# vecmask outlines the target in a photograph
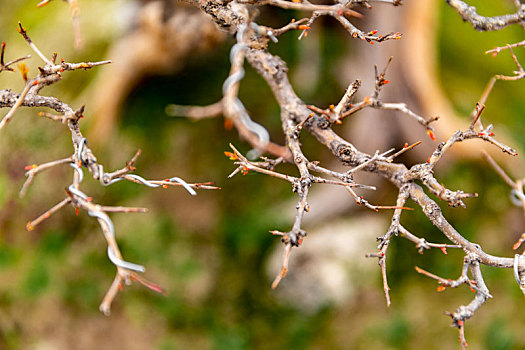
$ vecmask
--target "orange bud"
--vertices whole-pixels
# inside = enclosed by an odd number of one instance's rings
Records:
[[[76,206],[75,208],[75,213],[78,217],[79,213],[79,210]]]
[[[382,84],[385,85],[389,83],[389,80],[383,80]]]
[[[372,30],[374,31],[369,32],[369,35],[373,35],[377,33],[379,31],[375,30]]]
[[[26,225],[26,229],[27,231],[31,231],[34,230],[34,225],[33,227],[31,222],[28,222]]]
[[[437,287],[437,292],[441,292],[445,290],[446,288],[445,286],[441,285]]]
[[[38,165],[35,164],[26,166],[25,167],[24,169],[27,171],[28,171],[37,167],[37,166]]]
[[[406,141],[403,147],[403,148],[407,148],[408,147],[408,143]]]
[[[234,123],[231,119],[227,118],[225,118],[224,121],[224,127],[226,130],[230,130],[234,127]]]
[[[167,189],[168,187],[169,186],[165,184],[161,186],[164,188]]]
[[[427,133],[430,138],[431,138],[434,142],[436,139],[433,132],[431,130],[427,129]]]
[[[224,150],[224,155],[228,157],[229,157],[230,160],[237,160],[239,159],[237,155],[231,152],[225,151]]]
[[[311,28],[307,25],[299,25],[298,28],[300,30],[308,30]]]
[[[515,243],[514,244],[512,248],[514,250],[518,249],[522,242],[520,241],[519,241]]]
[[[447,247],[440,247],[441,251],[446,255],[448,254],[446,248]]]

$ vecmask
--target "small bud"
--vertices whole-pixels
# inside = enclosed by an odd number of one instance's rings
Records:
[[[446,248],[447,247],[440,247],[441,251],[446,255],[448,254]]]
[[[34,230],[34,225],[33,227],[32,222],[28,222],[26,225],[26,229],[27,231],[31,231]]]
[[[234,126],[234,122],[230,119],[229,118],[225,118],[224,121],[224,126],[225,130],[232,130]]]
[[[35,164],[31,165],[28,165],[23,168],[27,171],[28,171],[33,169],[37,167],[37,165]]]
[[[445,286],[441,285],[437,287],[437,292],[441,292],[445,290],[446,288]]]
[[[228,157],[231,160],[237,160],[239,159],[237,155],[231,152],[225,151],[224,150],[224,155]]]
[[[407,148],[408,147],[408,143],[406,142],[405,141],[403,148]]]
[[[430,138],[434,141],[436,140],[434,133],[429,129],[427,129],[427,133]]]
[[[22,62],[22,63],[18,65],[18,67],[21,73],[24,80],[25,81],[27,82],[28,78],[27,75],[29,71],[29,70],[25,64],[25,62]]]
[[[77,207],[75,207],[75,213],[78,217],[79,213],[79,208]]]

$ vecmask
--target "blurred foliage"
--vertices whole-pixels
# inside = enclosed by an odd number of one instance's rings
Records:
[[[436,293],[437,284],[412,272],[415,265],[452,279],[460,274],[462,255],[456,251],[426,251],[421,257],[409,241],[393,240],[388,265],[393,304],[389,310],[385,307],[378,268],[376,284],[361,286],[356,296],[341,306],[325,306],[312,313],[299,310],[279,300],[269,286],[266,266],[269,255],[280,243],[267,232],[271,229],[288,230],[293,216],[276,209],[295,200],[288,185],[272,178],[251,174],[225,179],[234,167],[222,153],[232,141],[243,153],[250,148],[233,131],[225,130],[222,118],[194,122],[165,116],[164,107],[169,103],[207,105],[221,97],[221,85],[228,73],[230,41],[203,57],[192,57],[183,70],[172,75],[146,77],[128,96],[117,133],[104,147],[93,146],[102,164],[111,169],[122,166],[139,146],[143,151],[136,172],[153,179],[176,175],[192,181],[216,181],[222,191],[200,191],[196,199],[177,189],[153,190],[123,182],[104,189],[88,177],[83,185],[96,202],[112,205],[147,206],[149,214],[113,214],[119,243],[126,259],[148,266],[146,276],[167,288],[166,298],[137,286],[128,287],[117,298],[110,319],[98,313],[98,305],[114,275],[114,268],[107,259],[103,237],[96,222],[82,212],[77,218],[71,208],[64,209],[30,233],[23,229],[28,221],[62,199],[71,170],[60,168],[38,176],[25,199],[16,197],[23,180],[23,165],[60,158],[71,153],[70,137],[63,127],[36,117],[36,110],[21,110],[0,137],[0,294],[0,348],[36,348],[40,346],[63,349],[76,343],[77,348],[178,349],[458,349],[456,335],[443,313],[469,301],[472,295],[466,288]],[[55,51],[69,60],[104,60],[106,49],[128,29],[134,4],[124,1],[80,0],[85,49],[77,52],[72,47],[71,18],[67,4],[56,1],[41,9],[34,8],[36,1],[1,0],[0,7],[0,39],[8,43],[7,58],[22,56],[30,51],[16,32],[16,22],[20,19],[37,45],[46,53]],[[440,80],[451,101],[460,112],[467,116],[492,74],[508,74],[515,68],[507,52],[494,57],[482,54],[487,48],[523,40],[523,30],[516,26],[497,33],[477,33],[441,0],[439,36]],[[461,162],[438,177],[450,187],[482,194],[478,199],[468,201],[468,209],[443,208],[446,216],[467,238],[481,243],[488,252],[512,256],[510,248],[521,228],[511,231],[508,222],[524,223],[521,211],[508,205],[506,185],[485,164]],[[467,338],[473,349],[523,349],[523,298],[509,271],[485,267],[486,281],[494,297],[467,324]],[[316,86],[298,92],[319,106],[329,105],[345,86],[339,86],[334,63],[341,59],[349,37],[321,21],[316,26],[320,33],[321,79]],[[522,82],[497,82],[483,117],[506,129],[525,147],[523,115],[525,87]],[[278,107],[263,80],[249,68],[239,90],[243,101],[255,120],[263,120],[274,140],[282,142]],[[82,101],[83,93],[97,75],[97,69],[65,75],[63,82],[43,91],[66,101]],[[299,61],[301,47],[294,34],[285,35],[269,49],[287,61],[292,75]],[[403,225],[433,241],[443,242],[442,236],[418,209],[403,216]],[[476,2],[480,13],[501,14],[512,10],[511,1]],[[312,138],[304,137],[304,149],[314,160],[331,158]],[[265,22],[278,27],[298,14],[277,9],[274,15],[262,14]],[[22,83],[18,73],[0,73],[0,88],[21,89]],[[27,63],[33,72],[39,63],[35,57]],[[326,88],[337,85],[338,93]],[[515,51],[523,60],[523,49]],[[386,226],[389,213],[383,213]]]

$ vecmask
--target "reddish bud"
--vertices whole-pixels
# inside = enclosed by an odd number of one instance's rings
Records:
[[[494,133],[491,132],[488,136],[492,137],[493,135],[494,137]]]
[[[446,248],[447,247],[440,247],[441,251],[446,255],[448,254]]]
[[[389,80],[383,80],[382,84],[385,85],[389,83]]]
[[[478,133],[478,136],[485,136],[485,133],[480,133],[482,132]]]
[[[430,163],[430,157],[427,158],[427,163]]]
[[[430,138],[434,141],[436,140],[435,136],[433,132],[431,130],[427,129],[427,133]]]
[[[515,243],[514,244],[512,248],[514,250],[518,249],[522,242],[520,241],[519,241]]]
[[[406,142],[405,141],[403,148],[407,148],[408,147],[408,143]]]
[[[375,30],[372,30],[374,31],[369,32],[369,35],[373,35],[377,33],[379,31]]]
[[[165,189],[169,188],[168,187],[168,185],[165,184],[161,186],[164,188]]]
[[[298,29],[303,30],[309,30],[310,28],[310,26],[306,25],[300,25],[299,24]]]
[[[75,208],[75,213],[78,217],[79,213],[79,210],[76,206]]]
[[[441,292],[445,290],[446,288],[445,286],[441,285],[437,287],[437,292]]]
[[[31,165],[24,166],[26,167],[24,168],[27,172],[28,171],[37,167],[37,165],[35,164]]]

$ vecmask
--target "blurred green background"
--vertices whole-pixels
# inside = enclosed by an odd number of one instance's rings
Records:
[[[470,301],[473,295],[467,287],[436,293],[437,283],[414,272],[415,265],[447,278],[458,278],[463,255],[450,249],[446,257],[439,249],[419,255],[411,242],[394,238],[389,251],[388,274],[393,306],[386,308],[377,261],[363,257],[375,249],[375,237],[388,229],[391,212],[372,213],[362,208],[348,210],[343,216],[314,221],[304,228],[310,233],[302,248],[311,254],[302,259],[292,254],[291,274],[275,292],[270,287],[281,254],[279,241],[268,230],[288,231],[294,219],[295,196],[286,182],[256,174],[226,179],[234,165],[222,154],[231,142],[245,153],[250,147],[234,131],[225,129],[222,117],[195,122],[166,116],[164,109],[168,103],[206,105],[221,98],[221,86],[229,70],[228,54],[233,41],[230,37],[203,55],[190,55],[180,68],[164,74],[145,72],[128,90],[115,129],[106,140],[97,139],[90,119],[92,88],[104,83],[101,69],[64,74],[64,80],[41,92],[77,106],[88,104],[81,130],[96,140],[89,144],[106,169],[120,169],[139,147],[143,152],[137,163],[137,173],[154,180],[178,175],[190,182],[214,181],[222,190],[202,191],[194,198],[181,189],[150,189],[123,181],[104,189],[88,175],[81,188],[100,204],[149,207],[149,214],[111,214],[124,258],[147,266],[146,276],[169,290],[165,297],[134,284],[118,295],[109,318],[99,313],[98,306],[116,273],[113,265],[108,261],[102,232],[94,219],[67,207],[32,231],[24,231],[25,224],[64,198],[63,190],[70,182],[72,170],[64,166],[39,175],[23,200],[17,194],[24,181],[24,166],[66,157],[72,153],[70,136],[65,126],[38,117],[35,109],[21,109],[0,137],[0,349],[458,349],[457,333],[444,313]],[[34,1],[1,0],[0,5],[0,40],[7,42],[6,61],[32,52],[15,30],[20,19],[39,48],[47,55],[54,51],[68,61],[91,61],[109,59],[108,50],[136,28],[136,15],[146,3],[120,0],[79,1],[85,48],[74,50],[69,5],[56,1],[37,9]],[[523,40],[523,28],[515,26],[496,33],[477,33],[440,0],[436,32],[438,79],[450,102],[461,115],[467,116],[492,75],[511,74],[515,67],[507,52],[494,58],[482,52],[495,46]],[[442,208],[455,227],[469,239],[479,243],[493,255],[513,256],[512,245],[525,228],[523,212],[508,202],[509,187],[481,160],[457,161],[436,176],[450,188],[480,193],[480,198],[467,201],[467,209]],[[467,322],[466,335],[472,349],[525,349],[525,302],[510,270],[482,267],[493,297]],[[316,23],[320,77],[314,86],[297,88],[304,101],[324,107],[338,100],[348,82],[339,82],[336,66],[350,51],[378,49],[352,40],[335,22],[321,21]],[[497,82],[483,118],[509,133],[513,148],[524,149],[525,82]],[[282,143],[278,107],[264,81],[248,68],[239,94],[251,115],[268,129],[274,141]],[[305,40],[297,41],[298,33],[288,33],[269,49],[287,61],[292,76],[303,60]],[[434,242],[444,242],[442,236],[417,209],[403,215],[402,222],[409,230]],[[309,277],[318,266],[328,266],[325,276],[341,270],[341,279],[326,291]],[[263,11],[261,21],[278,27],[301,15],[294,11]],[[513,12],[512,1],[476,2],[480,13],[493,15]],[[310,137],[301,138],[307,156],[329,163],[333,157]],[[1,72],[0,88],[20,91],[24,85],[19,73]],[[339,220],[349,228],[344,243],[335,240],[331,224]],[[386,185],[377,201],[389,205],[395,198],[394,188]],[[521,153],[510,175],[525,177]],[[344,248],[306,248],[310,241]],[[27,62],[33,76],[40,63],[36,57]],[[524,48],[517,48],[515,53],[525,62]],[[373,24],[361,22],[364,30],[373,29]],[[366,225],[370,234],[359,238]],[[353,255],[339,256],[346,249]],[[282,171],[295,172],[291,166]]]

